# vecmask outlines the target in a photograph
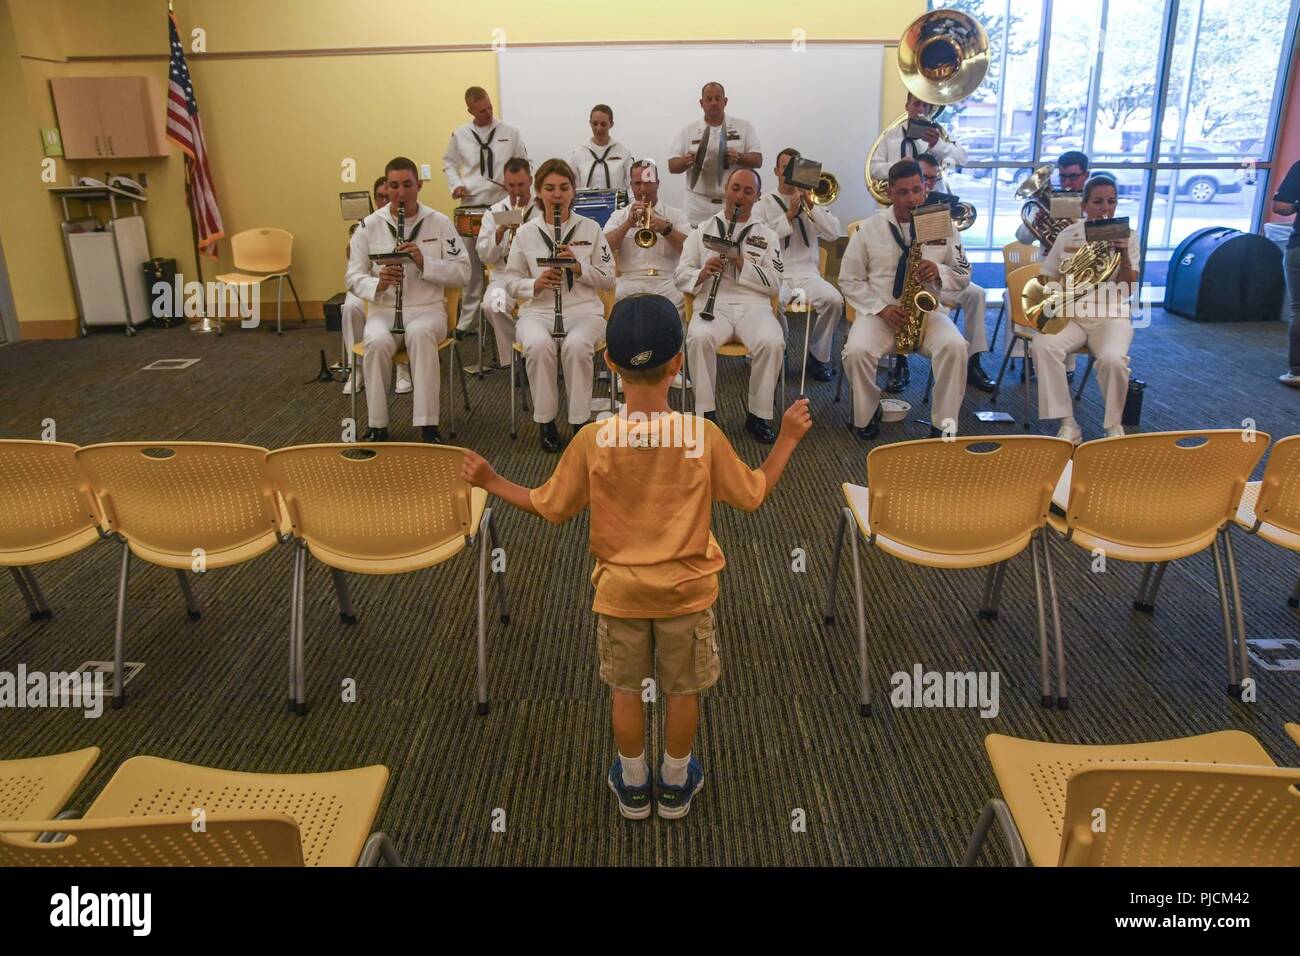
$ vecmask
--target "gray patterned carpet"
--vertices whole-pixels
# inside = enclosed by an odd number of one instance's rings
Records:
[[[982,581],[979,572],[939,573],[864,554],[876,717],[858,717],[850,574],[840,577],[840,625],[823,628],[821,614],[842,480],[863,480],[866,448],[847,428],[848,402],[833,403],[834,385],[811,385],[815,423],[773,499],[753,516],[716,508],[715,532],[729,558],[718,614],[724,660],[722,680],[706,698],[697,750],[709,777],[685,821],[623,821],[603,780],[613,755],[606,690],[596,677],[585,518],[558,529],[500,505],[514,619],[489,633],[491,715],[474,715],[474,569],[471,557],[403,578],[354,578],[357,626],[339,623],[326,570],[313,564],[308,577],[307,645],[309,716],[284,713],[290,550],[282,547],[242,567],[195,580],[204,618],[190,624],[172,574],[137,563],[129,594],[127,660],[144,662],[127,707],[94,720],[60,709],[0,711],[0,759],[99,745],[105,752],[72,803],[84,806],[124,758],[142,753],[246,771],[315,771],[382,762],[393,774],[378,821],[411,864],[952,865],[994,784],[981,743],[989,731],[1072,742],[1122,742],[1237,728],[1256,734],[1280,764],[1300,761],[1281,724],[1300,717],[1300,674],[1256,670],[1260,700],[1253,708],[1228,700],[1212,560],[1203,554],[1169,568],[1154,618],[1131,611],[1139,569],[1113,562],[1107,574],[1091,574],[1083,551],[1057,549],[1063,621],[1071,667],[1071,711],[1039,708],[1032,578],[1027,554],[1009,570],[1000,622],[975,621]],[[281,339],[264,329],[202,339],[181,328],[0,347],[0,437],[39,437],[43,419],[54,418],[60,440],[204,439],[277,446],[337,439],[347,407],[339,385],[309,384],[321,347],[337,355],[337,336],[291,324]],[[1300,394],[1275,384],[1286,349],[1282,325],[1200,325],[1158,312],[1152,327],[1137,333],[1132,352],[1135,374],[1148,382],[1144,429],[1239,425],[1247,417],[1278,437],[1300,430]],[[0,669],[62,670],[111,657],[118,550],[103,544],[38,571],[55,618],[32,625],[13,581],[0,578]],[[538,484],[554,461],[540,453],[531,423],[513,443],[507,435],[505,372],[471,383],[472,416],[460,420],[458,443],[473,445],[514,481]],[[1300,570],[1297,558],[1240,534],[1236,537],[1250,637],[1298,638],[1297,614],[1284,604]],[[1000,714],[984,720],[975,711],[887,707],[890,674],[919,663],[932,670],[997,670],[1001,681]],[[757,465],[762,453],[742,432],[745,362],[723,360],[721,418],[741,456]],[[1099,395],[1091,385],[1078,414],[1089,436],[1100,434]],[[996,432],[972,417],[987,401],[972,390],[961,423],[963,433]],[[414,439],[406,397],[395,399],[394,439]],[[140,372],[150,360],[201,357],[185,372]],[[916,359],[909,399],[920,408],[927,367]],[[921,427],[886,426],[886,441],[922,436]],[[1001,406],[1021,415],[1021,385],[1015,380]],[[357,680],[358,702],[340,700],[345,678]],[[794,548],[807,550],[806,572],[790,570]],[[506,832],[491,831],[497,808],[505,810]],[[802,347],[802,320],[794,320],[792,350]],[[806,831],[792,832],[795,810],[805,811]],[[661,752],[661,729],[653,728],[650,753]]]

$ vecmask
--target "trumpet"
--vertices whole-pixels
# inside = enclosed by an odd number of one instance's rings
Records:
[[[920,16],[909,25],[899,42],[898,61],[901,80],[912,95],[933,106],[924,118],[933,124],[945,106],[965,99],[980,86],[989,67],[989,45],[987,35],[979,22],[969,15],[954,9],[936,9]],[[889,205],[887,179],[872,176],[871,167],[873,158],[890,133],[910,119],[905,111],[880,132],[869,151],[865,167],[866,184],[872,196],[882,205]],[[940,137],[950,143],[949,135],[940,127]]]
[[[646,249],[654,247],[658,240],[658,235],[651,227],[651,223],[653,211],[651,205],[647,203],[645,207],[642,221],[634,236],[634,242],[638,247]]]

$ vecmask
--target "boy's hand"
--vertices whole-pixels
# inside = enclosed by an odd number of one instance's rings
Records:
[[[496,477],[496,473],[489,463],[481,456],[471,450],[465,449],[461,473],[462,479],[474,486],[484,488]]]
[[[809,402],[808,398],[802,398],[793,403],[784,413],[781,426],[780,434],[783,438],[788,435],[796,442],[802,439],[808,432],[812,425]]]

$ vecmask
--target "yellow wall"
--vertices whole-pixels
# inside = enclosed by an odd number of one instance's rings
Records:
[[[450,130],[466,118],[461,96],[465,87],[477,83],[496,95],[496,54],[486,47],[502,36],[510,43],[727,39],[788,40],[798,28],[810,39],[894,40],[925,5],[923,0],[865,4],[858,0],[701,4],[696,0],[665,0],[652,6],[653,17],[630,15],[626,3],[589,0],[460,4],[415,0],[392,8],[339,0],[176,0],[183,41],[196,26],[205,29],[208,55],[190,56],[227,235],[260,225],[278,225],[295,233],[295,281],[304,300],[322,300],[340,289],[347,229],[338,212],[337,194],[344,189],[367,188],[388,158],[401,152],[435,167],[421,199],[448,213],[453,206],[438,161]],[[28,160],[39,162],[38,127],[56,125],[47,81],[54,75],[152,75],[165,79],[166,25],[163,0],[114,0],[111,16],[99,0],[8,0],[26,93]],[[60,184],[73,175],[148,173],[150,202],[145,212],[152,254],[175,257],[188,278],[194,275],[181,155],[174,148],[167,159],[58,162]],[[60,211],[38,183],[24,203],[47,216],[58,257],[26,265],[42,287],[62,285],[67,295],[18,301],[22,322],[72,318],[75,310],[56,228]],[[898,112],[904,95],[891,50],[886,57],[881,116],[887,120]],[[222,261],[203,260],[204,277],[229,269],[229,242],[222,242]],[[356,160],[357,185],[341,182],[341,163]],[[843,109],[849,95],[831,89],[826,112]],[[436,52],[397,53],[394,47],[469,47]],[[0,152],[0,174],[11,184],[10,155]],[[507,103],[500,112],[525,129],[538,118],[511,117]],[[0,68],[15,69],[12,51]]]

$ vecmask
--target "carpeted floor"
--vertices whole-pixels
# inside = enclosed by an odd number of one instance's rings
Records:
[[[247,771],[320,771],[382,762],[393,772],[378,822],[413,864],[953,864],[994,784],[981,741],[990,732],[1072,742],[1122,742],[1237,728],[1256,734],[1279,763],[1300,763],[1281,723],[1300,718],[1300,672],[1256,671],[1260,700],[1252,708],[1228,699],[1212,561],[1206,554],[1170,566],[1154,618],[1130,610],[1140,569],[1114,562],[1106,574],[1092,574],[1080,550],[1057,548],[1062,617],[1071,669],[1071,711],[1039,708],[1032,575],[1027,554],[1010,567],[999,622],[976,622],[982,576],[916,569],[870,551],[864,554],[876,717],[858,717],[850,571],[842,568],[839,626],[823,628],[821,617],[842,480],[864,481],[865,447],[847,427],[848,401],[833,402],[834,384],[809,383],[815,423],[772,500],[754,515],[716,508],[714,530],[729,559],[718,609],[724,676],[705,700],[698,748],[708,783],[685,821],[621,820],[603,780],[613,756],[607,694],[596,675],[585,517],[558,529],[498,503],[514,618],[489,632],[491,714],[474,715],[474,566],[468,554],[446,566],[399,578],[353,578],[358,625],[340,624],[325,569],[310,567],[307,617],[308,717],[284,713],[290,550],[284,546],[242,567],[194,579],[204,617],[190,624],[172,574],[137,562],[130,589],[126,659],[147,665],[129,686],[129,706],[92,721],[66,709],[0,711],[0,759],[99,745],[105,752],[72,803],[83,807],[125,757],[141,753]],[[348,410],[339,385],[310,384],[321,347],[337,357],[338,336],[290,323],[284,335],[232,328],[224,338],[197,337],[180,328],[0,347],[0,437],[37,437],[51,418],[60,440],[82,443],[146,438],[237,441],[273,447],[338,439]],[[1277,385],[1286,349],[1283,325],[1200,325],[1158,312],[1131,349],[1135,374],[1147,382],[1143,429],[1240,425],[1248,418],[1277,437],[1300,431],[1300,393]],[[111,659],[118,548],[105,543],[37,572],[55,617],[33,625],[9,576],[0,579],[0,670],[69,670],[84,661]],[[475,447],[513,480],[536,485],[555,463],[538,449],[533,425],[508,439],[505,372],[471,384],[472,416],[460,416],[458,442]],[[1235,537],[1250,637],[1300,638],[1297,615],[1284,604],[1300,570],[1296,557],[1239,534]],[[973,710],[890,708],[889,675],[918,664],[937,671],[995,670],[1000,674],[1000,713],[988,720]],[[757,465],[763,452],[742,433],[746,363],[722,360],[721,419],[741,456]],[[981,425],[972,414],[987,398],[971,390],[961,421],[962,433],[1021,433],[1016,426]],[[1079,407],[1088,437],[1100,434],[1100,398],[1092,384]],[[412,440],[409,398],[394,399],[395,439]],[[201,358],[181,372],[140,371],[155,358]],[[927,365],[916,358],[908,398],[920,411]],[[924,436],[919,425],[885,426],[886,441]],[[1023,407],[1018,379],[1000,404],[1020,417]],[[340,700],[346,678],[357,681],[357,702]],[[802,320],[794,321],[792,353],[802,347]],[[807,554],[806,571],[792,571],[797,547]],[[504,810],[505,832],[491,829],[496,809]],[[661,730],[655,728],[650,753],[661,753]],[[801,809],[807,829],[791,828]]]

